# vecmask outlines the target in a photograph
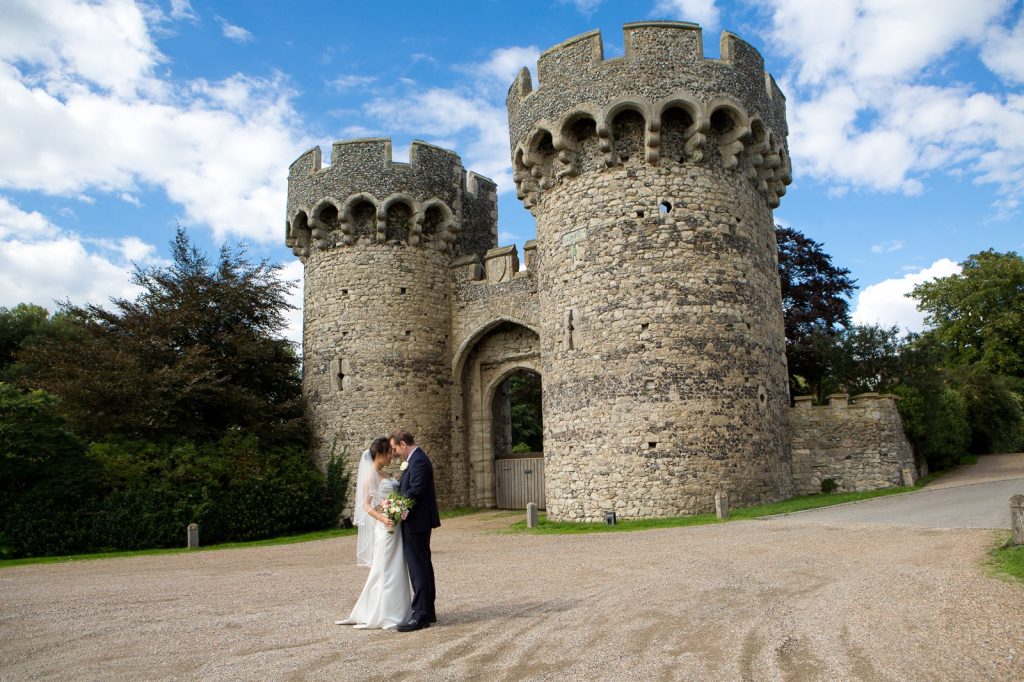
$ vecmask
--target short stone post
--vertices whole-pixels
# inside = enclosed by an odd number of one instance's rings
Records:
[[[538,518],[538,508],[536,502],[531,502],[527,504],[527,528],[534,528],[537,526]]]
[[[187,547],[190,549],[199,548],[199,528],[197,523],[190,523],[187,528]]]
[[[1011,524],[1011,528],[1013,532],[1013,537],[1012,542],[1016,545],[1024,545],[1024,495],[1015,495],[1010,498]]]
[[[716,492],[715,497],[715,501],[716,515],[718,519],[724,520],[728,519],[730,511],[728,494],[724,492]]]

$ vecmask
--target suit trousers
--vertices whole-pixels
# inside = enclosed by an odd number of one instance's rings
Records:
[[[413,590],[412,611],[412,619],[423,619],[436,619],[435,606],[436,593],[434,572],[432,566],[430,545],[431,529],[421,532],[403,532],[403,548]]]

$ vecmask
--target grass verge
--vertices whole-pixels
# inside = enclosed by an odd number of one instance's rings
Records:
[[[251,541],[225,543],[200,547],[196,549],[178,548],[165,548],[125,551],[115,551],[84,554],[38,557],[29,557],[14,559],[0,560],[0,569],[31,564],[46,564],[128,557],[201,552],[220,550],[292,544],[356,534],[356,529],[333,528],[295,535]]]
[[[711,513],[689,516],[647,519],[621,519],[614,525],[599,523],[549,521],[544,514],[539,515],[537,528],[527,529],[525,520],[513,523],[508,532],[516,533],[521,532],[537,534],[573,534],[611,532],[625,532],[652,529],[724,523]],[[798,497],[778,502],[731,510],[729,521],[742,520],[801,511],[907,492],[915,490],[918,486],[906,486],[872,491],[820,494]]]
[[[292,544],[352,535],[357,532],[355,528],[346,529],[334,528],[295,535],[244,542],[235,542],[204,546],[194,550],[183,548],[163,548],[127,551],[115,551],[84,554],[40,557],[29,557],[14,559],[0,560],[0,569],[17,566],[33,564],[44,564],[141,556],[188,553],[193,552]],[[451,518],[468,515],[480,510],[472,507],[460,507],[441,512],[441,518]]]
[[[1018,582],[1024,584],[1024,545],[1013,546],[1008,544],[1009,533],[1001,533],[998,544],[989,552],[988,566],[994,574],[1005,579]]]

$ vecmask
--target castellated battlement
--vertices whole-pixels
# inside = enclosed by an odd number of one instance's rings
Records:
[[[515,180],[519,197],[532,212],[546,190],[569,177],[606,168],[643,163],[670,167],[696,163],[713,164],[745,176],[773,209],[792,180],[787,141],[785,99],[754,48],[730,32],[721,34],[721,59],[704,58],[701,27],[685,22],[642,22],[624,26],[625,56],[605,60],[600,31],[593,31],[571,39],[541,54],[537,64],[539,87],[534,90],[528,70],[524,68],[510,88],[507,100]]]
[[[406,244],[452,253],[483,253],[496,242],[496,184],[489,179],[465,170],[457,153],[419,141],[412,141],[408,163],[393,161],[391,140],[387,138],[367,138],[335,142],[332,147],[330,166],[323,168],[320,147],[314,147],[303,154],[289,167],[285,244],[300,258],[307,258],[313,251],[357,244],[361,241]]]

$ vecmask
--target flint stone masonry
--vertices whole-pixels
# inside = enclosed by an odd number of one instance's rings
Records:
[[[599,31],[567,40],[540,55],[536,88],[524,68],[508,93],[511,162],[517,194],[537,219],[537,237],[523,248],[498,247],[495,183],[464,169],[456,153],[415,141],[407,163],[394,162],[388,138],[335,142],[326,168],[318,148],[305,152],[289,169],[285,243],[305,265],[304,388],[320,461],[344,452],[352,467],[372,438],[398,426],[409,428],[433,460],[441,505],[495,506],[495,459],[508,439],[503,381],[524,369],[542,375],[546,512],[553,519],[600,521],[608,512],[624,518],[669,516],[713,511],[716,493],[733,507],[785,498],[813,484],[820,472],[802,451],[817,452],[804,435],[799,463],[792,458],[784,333],[772,212],[791,181],[784,98],[755,50],[731,33],[721,35],[721,59],[704,58],[700,27],[682,22],[643,22],[624,26],[625,56],[605,60]],[[860,485],[891,485],[911,459],[879,454],[893,430],[876,429],[871,437],[850,431],[848,478]]]
[[[895,396],[867,393],[855,396],[851,402],[846,394],[835,394],[828,397],[828,405],[813,407],[810,396],[796,397],[790,416],[794,484],[797,495],[821,493],[822,480],[833,479],[839,491],[859,491],[913,484],[915,467],[911,447],[904,434]]]

